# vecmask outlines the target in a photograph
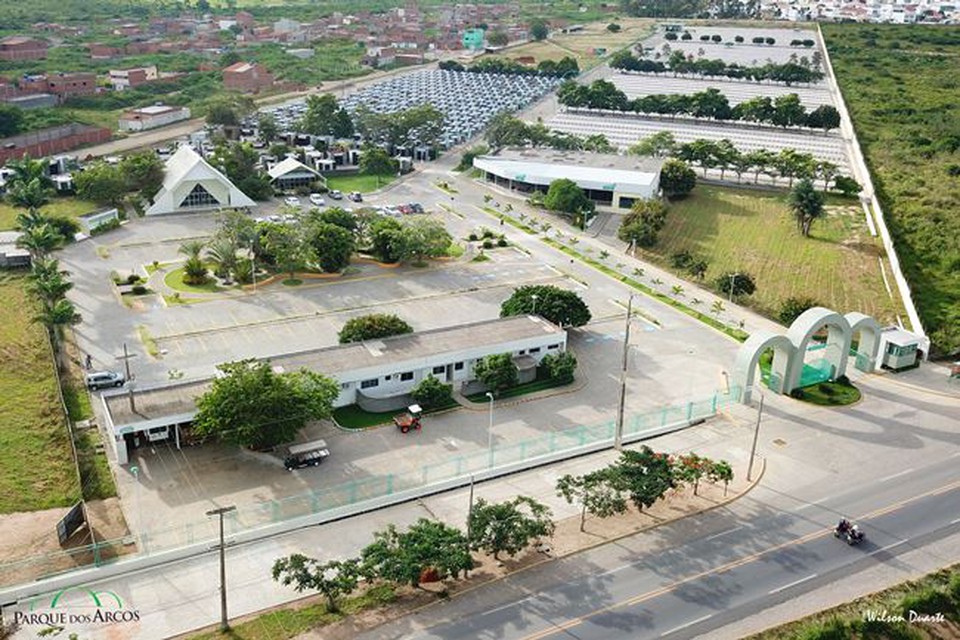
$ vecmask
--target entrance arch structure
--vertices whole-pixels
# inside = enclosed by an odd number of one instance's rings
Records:
[[[786,335],[795,348],[795,355],[788,370],[787,384],[782,392],[789,393],[799,386],[805,364],[805,356],[811,339],[821,328],[826,327],[828,332],[825,358],[831,365],[829,379],[833,380],[845,374],[851,339],[850,325],[841,314],[823,307],[814,307],[801,314],[791,325]]]
[[[795,347],[785,335],[764,331],[756,331],[748,338],[738,352],[734,370],[734,379],[741,389],[741,403],[750,404],[755,380],[756,369],[762,354],[769,349],[773,349],[774,354],[769,379],[767,386],[776,393],[784,393],[783,386],[791,363],[795,358]]]
[[[871,372],[877,368],[877,360],[879,353],[881,327],[873,317],[857,312],[851,312],[844,316],[850,326],[851,336],[851,347],[853,338],[859,333],[860,334],[857,348],[855,354],[851,349],[850,355],[854,356],[854,367],[860,371]]]

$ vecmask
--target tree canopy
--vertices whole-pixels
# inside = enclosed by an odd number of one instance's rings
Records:
[[[338,339],[341,344],[371,340],[412,333],[413,329],[410,324],[393,314],[382,314],[378,313],[359,316],[348,320],[338,334]]]
[[[505,553],[512,557],[526,548],[534,541],[552,534],[554,530],[551,510],[545,505],[527,496],[519,496],[512,500],[499,503],[489,503],[479,498],[468,516],[468,529],[471,548],[483,550],[492,555],[494,559],[499,559],[499,553]]]
[[[690,193],[696,185],[696,174],[686,163],[678,159],[671,158],[665,161],[661,169],[660,180],[660,185],[667,197],[684,197]]]
[[[392,524],[385,529],[374,534],[374,541],[361,551],[361,573],[368,578],[377,578],[397,584],[407,584],[417,588],[424,571],[434,569],[440,577],[457,576],[473,567],[473,560],[467,547],[467,539],[461,531],[443,523],[422,518],[402,533]]]
[[[659,232],[663,227],[666,221],[667,205],[659,199],[642,199],[634,202],[630,212],[623,218],[617,233],[619,239],[624,242],[631,243],[639,247],[650,247],[656,244]]]
[[[536,314],[561,327],[578,327],[586,324],[592,319],[590,309],[576,292],[550,285],[524,285],[514,290],[510,297],[501,304],[500,317],[507,317],[517,315]]]
[[[544,205],[548,210],[571,214],[577,214],[593,211],[594,205],[587,197],[583,190],[576,183],[569,179],[561,178],[551,182],[544,200]]]
[[[339,601],[343,596],[348,595],[357,588],[360,576],[360,561],[356,557],[345,560],[334,560],[322,563],[315,559],[299,554],[293,554],[287,557],[277,559],[273,564],[271,573],[274,580],[286,586],[293,584],[297,592],[308,590],[318,591],[327,598],[327,610],[331,612],[339,612]]]
[[[243,360],[219,365],[220,375],[214,379],[210,389],[197,399],[197,414],[193,425],[200,435],[214,436],[224,441],[251,448],[267,448],[292,441],[298,431],[311,421],[329,417],[340,390],[336,381],[321,374],[303,369],[295,372],[276,373],[267,361]]]
[[[480,358],[474,366],[474,373],[477,379],[488,389],[495,393],[514,386],[518,383],[518,371],[510,352],[500,354],[493,354]]]
[[[791,191],[788,200],[788,204],[795,218],[799,230],[804,237],[809,237],[812,223],[824,215],[824,195],[815,189],[811,180],[804,178],[797,183]]]
[[[73,180],[77,195],[82,198],[103,204],[118,205],[126,194],[128,187],[128,182],[124,174],[119,166],[100,161],[86,166],[83,171],[75,174]]]

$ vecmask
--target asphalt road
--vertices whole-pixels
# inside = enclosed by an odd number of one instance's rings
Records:
[[[735,504],[731,510],[718,510],[662,527],[655,535],[654,548],[636,554],[629,541],[600,548],[543,565],[419,613],[415,622],[405,618],[358,637],[365,638],[425,638],[450,640],[480,638],[539,640],[543,638],[694,638],[823,585],[856,578],[856,573],[879,563],[897,563],[897,555],[960,532],[960,466],[955,455],[918,471],[907,470],[866,485],[841,487],[834,497],[798,505],[793,497],[763,491]],[[833,537],[830,529],[841,515],[855,518],[868,535],[864,543],[853,548]]]

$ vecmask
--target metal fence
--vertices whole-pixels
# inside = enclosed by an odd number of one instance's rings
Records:
[[[317,491],[309,491],[289,497],[243,506],[225,516],[225,529],[228,535],[255,531],[260,528],[287,522],[294,528],[296,519],[336,511],[341,518],[344,508],[356,507],[356,513],[364,511],[364,504],[378,500],[368,508],[376,508],[387,497],[397,494],[397,502],[441,490],[452,481],[479,473],[489,477],[572,457],[613,445],[615,422],[611,421],[569,428],[424,465],[419,470],[352,480]],[[143,557],[202,543],[213,544],[218,535],[216,522],[210,518],[164,529],[146,531],[120,539],[99,541],[95,544],[29,557],[0,565],[0,586],[11,586],[85,567],[100,566],[134,557]],[[628,416],[624,425],[623,442],[635,441],[685,427],[695,422],[714,416],[721,407],[735,403],[740,396],[739,388],[731,388],[700,400],[660,408],[646,413]]]

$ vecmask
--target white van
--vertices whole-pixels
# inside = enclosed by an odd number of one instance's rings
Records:
[[[93,372],[86,375],[86,386],[91,390],[96,390],[105,387],[120,387],[124,385],[125,379],[123,373],[108,371],[102,371],[98,372]]]

